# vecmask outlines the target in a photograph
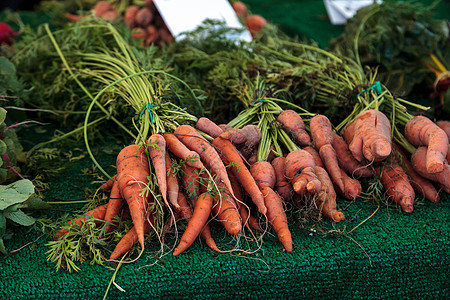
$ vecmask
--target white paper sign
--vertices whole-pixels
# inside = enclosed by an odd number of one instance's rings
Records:
[[[172,35],[176,39],[184,38],[181,33],[195,30],[200,25],[207,19],[217,20],[225,22],[227,27],[234,28],[244,29],[232,7],[227,0],[153,0],[158,10],[169,29]],[[252,39],[250,32],[248,30],[244,30],[238,38],[245,41],[251,41]]]
[[[375,0],[324,0],[325,6],[330,19],[331,23],[335,25],[342,25],[346,24],[347,20],[348,19],[354,16],[358,9],[373,4]],[[382,1],[380,0],[375,1],[380,4]]]

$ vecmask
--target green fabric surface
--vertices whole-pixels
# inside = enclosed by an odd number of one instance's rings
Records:
[[[294,244],[294,252],[286,253],[275,236],[266,234],[261,250],[252,255],[224,254],[215,253],[198,240],[184,253],[178,257],[173,257],[170,250],[155,264],[154,254],[160,248],[150,241],[142,257],[133,264],[123,265],[118,272],[115,282],[127,292],[122,292],[112,285],[107,299],[131,299],[154,298],[185,299],[288,298],[366,298],[403,299],[408,298],[445,299],[450,297],[450,195],[443,194],[439,203],[434,204],[418,198],[413,214],[406,214],[392,204],[382,204],[378,212],[363,224],[347,235],[336,236],[319,234],[324,230],[339,229],[349,232],[374,212],[378,206],[374,200],[359,199],[353,202],[338,200],[338,205],[345,212],[346,220],[334,225],[326,220],[304,224],[298,222],[294,216],[289,217]],[[79,265],[82,269],[78,273],[56,272],[54,265],[46,260],[47,238],[41,237],[39,232],[24,227],[15,229],[14,239],[5,241],[8,252],[19,248],[28,243],[33,242],[14,254],[0,257],[0,299],[97,299],[102,298],[114,271],[101,266],[89,264],[89,260]],[[251,0],[246,2],[254,13],[258,13],[281,26],[284,31],[314,39],[322,46],[326,46],[329,39],[338,35],[343,27],[329,24],[323,2],[318,0],[288,1],[261,1]],[[74,199],[83,196],[84,187],[94,187],[91,177],[81,175],[81,169],[93,165],[87,158],[73,164],[65,173],[51,181],[50,189],[45,193],[46,198]],[[218,245],[230,248],[234,241],[218,224],[214,224],[213,235]],[[446,16],[450,3],[442,1],[437,11],[439,15]],[[115,157],[104,157],[100,162],[103,166],[110,166],[114,161]],[[57,205],[57,209],[79,209],[80,205]],[[51,212],[52,217],[59,216],[62,212]]]

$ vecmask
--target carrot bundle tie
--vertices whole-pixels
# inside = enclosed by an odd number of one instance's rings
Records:
[[[382,92],[381,87],[380,81],[376,81],[376,83],[369,88],[365,89],[363,89],[359,94],[358,92],[357,98],[359,98],[362,93],[368,92],[372,90],[376,92],[374,93],[378,93],[378,94]]]
[[[151,109],[158,106],[153,104],[148,103],[147,104],[141,112],[139,116],[139,118],[142,117],[142,116],[146,110],[149,112],[150,119],[150,123],[153,124],[153,111],[152,113]]]

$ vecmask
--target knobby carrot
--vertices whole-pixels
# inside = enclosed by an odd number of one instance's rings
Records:
[[[276,183],[275,188],[276,192],[280,195],[282,199],[286,201],[292,198],[294,192],[292,187],[285,175],[285,157],[278,157],[271,161],[272,166],[274,169],[276,177]]]
[[[328,175],[328,174],[324,168],[317,166],[314,169],[315,173],[321,182],[322,184],[322,189],[316,199],[316,202],[322,214],[335,222],[343,221],[345,218],[344,214],[341,211],[337,210],[336,195],[333,185],[333,183]]]
[[[146,142],[148,146],[148,150],[157,180],[159,188],[165,204],[168,206],[167,197],[167,177],[166,158],[165,153],[166,155],[166,145],[165,140],[163,136],[159,134],[153,134]]]
[[[428,172],[426,166],[427,148],[423,146],[416,149],[416,151],[412,154],[411,158],[411,162],[414,169],[418,174],[430,180],[440,184],[441,187],[445,192],[450,193],[450,167],[446,162],[444,165],[444,171],[434,174]]]
[[[314,194],[320,192],[322,186],[316,175],[314,173],[314,168],[315,166],[314,159],[311,154],[303,150],[296,150],[291,152],[286,156],[285,165],[285,176],[290,180],[294,190],[296,193],[304,195],[308,192]]]
[[[444,168],[444,162],[447,155],[449,144],[448,136],[443,129],[442,129],[429,119],[423,116],[415,116],[406,123],[404,133],[409,142],[415,146],[427,146],[426,165],[427,172],[431,174],[442,172]]]
[[[302,146],[308,146],[311,142],[311,138],[305,129],[305,125],[300,115],[296,112],[292,110],[284,110],[278,117],[277,119],[282,125],[287,132]]]

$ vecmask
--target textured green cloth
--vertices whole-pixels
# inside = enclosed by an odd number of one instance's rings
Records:
[[[158,264],[152,256],[159,248],[149,243],[143,256],[135,264],[121,266],[115,282],[127,292],[122,292],[113,286],[108,294],[109,299],[170,298],[230,299],[239,298],[399,298],[450,298],[450,196],[444,195],[436,205],[424,200],[416,202],[414,213],[407,215],[391,204],[381,204],[380,210],[365,223],[347,235],[336,236],[319,234],[324,231],[336,228],[348,232],[372,214],[377,207],[376,201],[359,199],[354,202],[339,200],[338,205],[345,212],[346,220],[335,225],[327,221],[313,222],[303,225],[290,216],[294,247],[292,254],[285,253],[276,237],[267,235],[260,251],[253,255],[218,254],[210,250],[198,239],[189,250],[178,257],[173,257],[169,248]],[[102,297],[113,274],[112,270],[85,262],[78,273],[56,272],[53,264],[46,261],[47,239],[43,237],[15,253],[0,257],[0,299],[97,299]],[[280,24],[287,33],[301,35],[317,40],[321,46],[326,46],[328,40],[341,32],[342,26],[332,26],[326,18],[323,2],[318,0],[290,1],[255,1],[247,1],[253,13],[259,13],[275,23]],[[52,182],[46,194],[48,200],[55,198],[72,199],[82,196],[84,187],[91,186],[91,177],[80,175],[80,169],[92,165],[88,158],[75,163],[73,167]],[[26,228],[19,228],[15,233],[13,240],[6,240],[7,251],[16,249],[38,238],[40,233]],[[233,241],[220,226],[214,226],[213,235],[219,247],[231,248]],[[446,1],[438,12],[445,15]],[[101,165],[113,163],[114,158],[110,158]],[[241,246],[245,247],[245,241],[241,237]],[[57,208],[68,209],[61,205]]]

